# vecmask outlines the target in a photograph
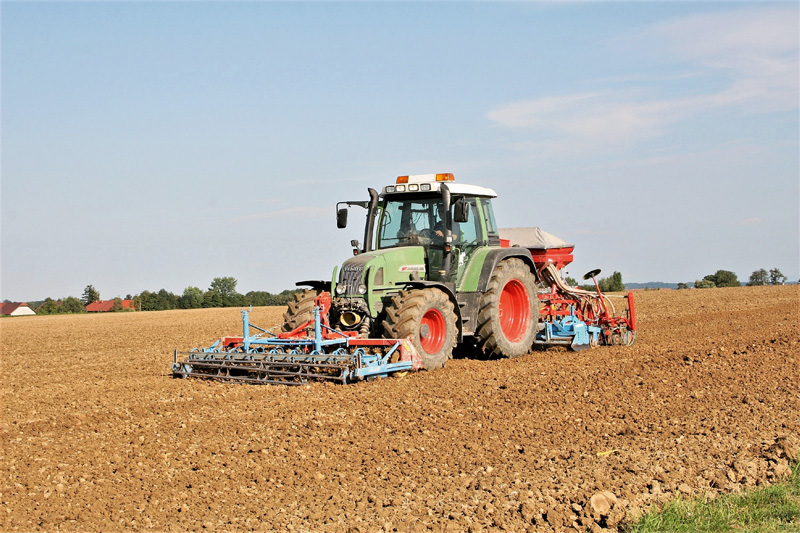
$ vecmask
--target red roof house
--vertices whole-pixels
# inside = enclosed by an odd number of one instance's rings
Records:
[[[109,312],[113,310],[114,300],[98,300],[87,305],[86,308],[87,312]],[[130,299],[121,300],[123,310],[135,310],[134,300]]]
[[[27,303],[15,303],[12,302],[8,303],[0,303],[0,315],[7,316],[26,316],[35,315],[36,313],[29,307]]]

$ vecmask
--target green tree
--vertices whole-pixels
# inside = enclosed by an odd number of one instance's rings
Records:
[[[162,289],[157,292],[152,292],[145,290],[134,298],[134,304],[137,309],[143,311],[150,311],[176,309],[179,308],[179,297],[166,289]]]
[[[203,305],[203,293],[201,289],[197,287],[190,286],[185,289],[179,300],[179,306],[183,309],[192,309],[201,308]]]
[[[695,288],[701,289],[710,288],[715,288],[716,284],[712,281],[708,279],[705,278],[701,280],[696,280],[694,284]]]
[[[82,300],[84,303],[84,305],[88,305],[96,301],[100,301],[100,295],[98,291],[91,285],[87,285],[83,293]]]
[[[124,310],[121,298],[117,297],[115,297],[113,302],[112,309],[113,312],[119,312]]]
[[[234,293],[223,299],[223,307],[240,307],[245,305],[245,298],[242,294],[238,293]]]
[[[771,285],[782,285],[786,282],[787,278],[778,268],[774,268],[769,271],[769,280]]]
[[[212,293],[210,300],[221,305],[209,305],[209,307],[217,307],[221,306],[225,307],[238,306],[243,305],[244,299],[242,295],[236,292],[236,288],[237,280],[232,277],[218,277],[213,279],[208,292]]]
[[[174,309],[178,308],[178,302],[179,298],[173,293],[162,288],[156,295],[156,310],[165,310]]]
[[[62,300],[61,313],[85,313],[86,311],[85,307],[82,301],[77,298],[72,296],[68,296]]]
[[[222,297],[218,292],[214,292],[210,290],[203,293],[203,299],[202,308],[211,308],[222,307],[223,302]]]
[[[736,274],[733,272],[725,270],[719,270],[715,273],[706,276],[702,279],[713,282],[716,287],[736,287],[741,286]]]
[[[244,295],[244,305],[261,306],[266,306],[271,305],[267,302],[269,302],[272,296],[269,292],[263,291],[250,291]]]
[[[48,297],[36,310],[36,313],[40,315],[47,315],[58,314],[60,311],[60,307],[57,302],[52,299]]]
[[[230,277],[217,277],[213,279],[209,289],[210,291],[217,292],[223,296],[229,295],[235,293],[237,282],[236,278]]]
[[[138,295],[134,298],[135,306],[138,310],[143,311],[149,311],[154,310],[155,301],[153,298],[153,294],[149,291],[145,290]]]
[[[689,287],[687,283],[679,282],[677,285],[677,289],[680,290],[688,289]]]
[[[622,280],[622,276],[620,272],[615,271],[612,275],[606,278],[601,279],[598,283],[602,292],[621,292],[625,291],[625,286]]]
[[[578,285],[578,281],[571,277],[572,276],[567,276],[564,280],[566,284],[572,287],[577,287]]]
[[[747,284],[749,286],[762,286],[768,284],[768,272],[763,268],[753,272],[750,276],[749,281]]]

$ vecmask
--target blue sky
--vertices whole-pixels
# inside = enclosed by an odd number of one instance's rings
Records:
[[[329,278],[334,265],[350,256],[349,240],[362,237],[356,211],[347,230],[335,229],[335,202],[365,199],[367,187],[380,188],[402,174],[453,172],[458,181],[490,186],[499,193],[495,205],[501,227],[538,226],[576,245],[574,264],[566,269],[575,277],[592,268],[622,272],[624,281],[692,281],[720,269],[735,271],[744,282],[755,269],[779,267],[791,280],[800,277],[798,3],[692,2],[409,3],[137,2],[40,3],[4,1],[2,8],[2,298],[16,301],[78,295],[91,283],[107,298],[163,288],[180,294],[187,285],[207,288],[215,276],[234,276],[240,291],[291,289],[296,280]]]

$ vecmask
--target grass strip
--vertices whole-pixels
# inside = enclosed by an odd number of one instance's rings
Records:
[[[644,514],[638,522],[625,526],[624,531],[628,533],[640,533],[725,532],[734,531],[738,533],[751,532],[800,532],[800,462],[792,464],[792,474],[782,482],[736,494],[720,496],[712,500],[702,498],[691,500],[679,497],[669,501],[659,510],[654,509]]]

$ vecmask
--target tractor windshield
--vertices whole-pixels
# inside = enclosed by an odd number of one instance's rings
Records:
[[[388,199],[384,207],[380,223],[377,248],[417,245],[440,242],[444,241],[444,215],[441,197],[417,198],[410,198],[406,196],[400,199]]]

